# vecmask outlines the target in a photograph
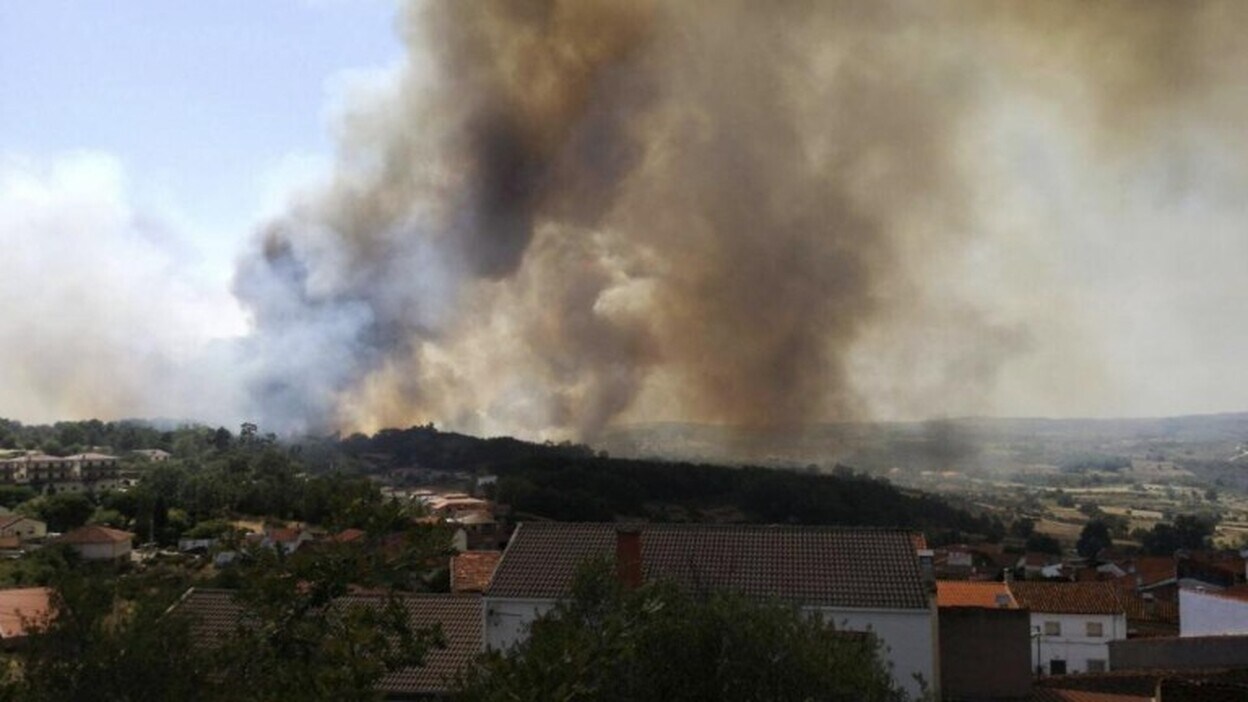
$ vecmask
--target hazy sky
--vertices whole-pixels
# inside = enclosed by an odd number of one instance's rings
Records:
[[[169,374],[146,382],[179,384],[177,366],[212,339],[241,334],[247,323],[228,290],[237,255],[259,220],[283,207],[288,191],[326,171],[332,158],[334,112],[403,56],[396,34],[394,0],[225,0],[217,2],[42,0],[0,3],[0,259],[5,269],[0,277],[0,340],[28,348],[0,355],[0,415],[39,421],[98,412],[114,416],[163,412],[234,420],[235,407],[213,407],[211,389],[221,381],[189,380],[184,392],[202,399],[165,398],[153,403],[141,392],[127,408],[125,357],[134,353],[135,373],[148,373],[153,356]],[[35,361],[48,355],[65,358],[65,367],[51,368]],[[84,303],[96,312],[85,320],[79,315]]]
[[[347,112],[387,103],[410,49],[398,38],[397,0],[224,0],[216,2],[41,0],[0,3],[0,415],[31,421],[84,417],[169,416],[235,422],[246,412],[237,339],[249,335],[251,323],[230,289],[237,265],[263,221],[286,210],[291,196],[329,177]],[[1248,154],[1241,130],[1248,113],[1248,50],[1215,32],[1248,34],[1232,4],[1210,2],[1186,25],[1185,72],[1151,78],[1171,70],[1116,35],[1092,61],[1141,61],[1116,75],[1081,74],[1086,57],[1054,33],[1050,47],[1041,33],[1014,44],[987,31],[919,39],[880,65],[944,64],[966,99],[948,136],[948,167],[960,177],[958,222],[942,221],[939,200],[888,222],[906,248],[894,263],[914,269],[914,288],[891,287],[886,311],[855,332],[852,348],[840,357],[866,417],[904,418],[950,415],[1142,416],[1248,410]],[[500,404],[493,387],[526,397],[512,414],[481,411],[461,425],[477,430],[542,432],[554,419],[514,423],[515,412],[533,415],[527,394],[547,380],[523,381],[532,359],[515,366],[515,384],[498,382],[509,355],[487,355],[500,341],[482,332],[441,353],[453,360],[446,377],[481,372],[481,382],[449,386],[462,396]],[[616,417],[626,421],[716,416],[685,412],[667,382],[679,371],[658,362]],[[420,416],[431,407],[399,402],[337,420],[365,427],[381,422],[453,418]],[[951,226],[969,229],[954,248],[923,232]],[[603,301],[627,299],[622,284],[603,293]],[[454,357],[465,349],[483,348],[480,362]],[[367,382],[350,399],[368,406]],[[388,379],[365,368],[373,385]],[[1126,86],[1148,96],[1115,94]]]

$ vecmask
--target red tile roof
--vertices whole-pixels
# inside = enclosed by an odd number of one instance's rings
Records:
[[[328,540],[337,543],[353,543],[364,539],[367,535],[365,531],[357,528],[347,528],[340,532],[329,537]]]
[[[275,528],[267,531],[267,538],[274,543],[289,543],[298,541],[302,533],[297,529],[291,528]]]
[[[0,529],[6,529],[24,520],[28,520],[42,523],[41,521],[21,514],[11,514],[0,517]]]
[[[499,551],[470,551],[454,556],[451,562],[451,588],[453,592],[484,592],[489,586],[498,563],[502,555]]]
[[[967,607],[1001,609],[1019,609],[1018,603],[1010,592],[1006,583],[994,582],[937,581],[937,599],[939,607]]]
[[[1021,607],[1037,612],[1075,614],[1125,614],[1125,608],[1118,595],[1117,589],[1108,582],[1015,582],[1009,584],[1010,590]]]
[[[1081,690],[1055,689],[1046,689],[1042,688],[1034,691],[1029,702],[1152,702],[1153,698],[1150,694],[1142,696],[1129,694],[1085,691]]]
[[[134,534],[124,531],[98,525],[87,525],[71,531],[58,538],[58,543],[81,545],[92,544],[102,544],[128,542],[134,538]]]
[[[1204,594],[1208,594],[1227,599],[1231,599],[1241,601],[1248,602],[1248,585],[1237,585],[1220,591],[1210,590],[1201,591]]]
[[[1119,590],[1119,596],[1128,619],[1134,622],[1148,622],[1158,624],[1167,624],[1177,626],[1179,622],[1179,610],[1177,602],[1160,599],[1147,600],[1142,596],[1131,591],[1125,591]]]
[[[480,597],[472,595],[428,594],[405,594],[399,596],[408,614],[410,626],[422,628],[437,624],[441,629],[447,646],[429,650],[421,666],[401,669],[386,676],[378,685],[379,691],[389,696],[433,694],[446,692],[453,677],[483,651],[483,634],[484,622]],[[199,641],[212,645],[235,630],[244,616],[243,607],[234,600],[234,593],[229,590],[203,589],[192,588],[176,606],[176,611],[191,617],[194,635]],[[385,602],[384,596],[357,594],[339,598],[338,603],[345,605],[379,605]]]
[[[1175,559],[1170,556],[1143,556],[1137,558],[1132,565],[1134,566],[1134,573],[1129,573],[1125,578],[1134,578],[1139,575],[1139,584],[1144,587],[1162,582],[1176,577],[1176,570]]]
[[[28,626],[41,624],[51,611],[50,601],[51,589],[41,588],[10,589],[0,590],[0,638],[7,639],[21,637],[28,633]]]
[[[670,579],[697,590],[731,590],[758,597],[774,597],[810,606],[895,609],[928,609],[928,592],[922,578],[911,532],[897,529],[699,524],[644,524],[634,525],[640,532],[643,576],[647,579]],[[518,526],[498,567],[486,595],[493,597],[557,599],[568,595],[578,567],[590,559],[614,559],[618,526],[610,523],[552,523],[526,522]]]

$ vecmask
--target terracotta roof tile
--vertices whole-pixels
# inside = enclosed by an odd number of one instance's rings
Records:
[[[401,669],[386,676],[377,686],[386,695],[414,695],[446,692],[453,677],[482,652],[484,623],[480,597],[472,595],[428,594],[399,595],[413,627],[440,625],[447,646],[429,650],[421,666]],[[192,618],[194,635],[200,640],[212,644],[234,631],[240,623],[244,614],[243,609],[234,599],[234,594],[231,590],[191,589],[176,606],[176,610]],[[357,594],[341,598],[338,602],[347,605],[383,604],[385,596]]]
[[[1142,696],[1129,694],[1085,691],[1081,690],[1057,689],[1046,689],[1042,688],[1034,691],[1029,702],[1152,702],[1152,696],[1146,695]]]
[[[27,632],[27,626],[40,624],[50,613],[50,588],[34,588],[10,589],[0,590],[0,638],[8,639],[24,636]]]
[[[1237,585],[1220,591],[1210,590],[1201,591],[1204,594],[1208,594],[1222,598],[1248,602],[1248,585]]]
[[[1037,612],[1079,614],[1125,614],[1125,608],[1118,595],[1118,590],[1107,582],[1015,582],[1009,584],[1010,590],[1021,607]]]
[[[1019,605],[1010,592],[1006,583],[992,582],[937,581],[937,599],[939,607],[969,607],[999,609],[1018,609]]]
[[[131,541],[134,537],[132,533],[98,525],[87,525],[71,531],[58,538],[58,543],[83,545],[92,544],[119,543]]]
[[[634,525],[640,532],[643,574],[646,579],[669,579],[698,590],[734,590],[750,596],[778,598],[812,606],[899,609],[928,609],[928,594],[922,578],[911,532],[897,529],[699,524],[642,524]],[[556,599],[568,595],[577,570],[586,560],[614,558],[618,526],[610,523],[549,523],[527,522],[518,526],[487,590],[488,596]]]
[[[470,551],[454,556],[451,562],[451,587],[453,592],[484,592],[489,586],[502,553],[495,551]]]

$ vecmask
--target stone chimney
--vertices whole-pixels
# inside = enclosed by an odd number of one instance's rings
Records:
[[[616,561],[617,577],[624,588],[630,590],[640,587],[643,581],[642,562],[641,530],[639,526],[631,525],[623,525],[617,528]]]

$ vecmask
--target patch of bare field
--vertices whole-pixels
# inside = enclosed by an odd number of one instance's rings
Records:
[[[1101,505],[1101,510],[1108,514],[1130,517],[1134,520],[1149,520],[1154,521],[1161,520],[1163,516],[1162,512],[1148,509],[1142,509],[1134,507],[1110,505]]]
[[[1077,540],[1082,529],[1082,524],[1070,523],[1044,518],[1035,525],[1035,531],[1052,536],[1061,540]]]

